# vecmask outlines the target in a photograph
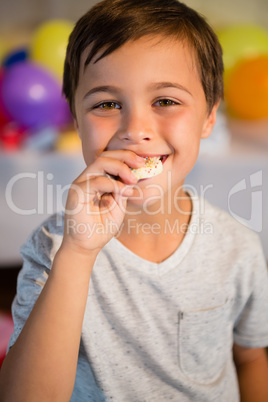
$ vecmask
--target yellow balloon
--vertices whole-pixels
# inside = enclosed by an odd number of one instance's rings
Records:
[[[62,81],[65,55],[69,36],[73,28],[73,23],[66,20],[50,20],[50,21],[43,23],[36,31],[33,36],[30,48],[30,58],[31,60],[40,64],[52,72]]]
[[[221,29],[217,34],[223,50],[223,59],[225,72],[224,75],[225,84],[227,81],[230,73],[232,69],[241,59],[250,58],[265,54],[268,54],[268,32],[265,28],[255,24],[237,24]]]
[[[75,130],[72,130],[68,131],[62,132],[57,141],[55,147],[57,151],[68,153],[76,153],[80,152],[81,154],[81,140],[78,134]]]
[[[0,40],[0,64],[3,60],[4,56],[5,56],[7,51],[7,47],[4,41],[4,39],[3,41],[1,37]]]

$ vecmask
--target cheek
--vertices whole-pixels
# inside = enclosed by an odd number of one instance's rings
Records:
[[[201,137],[203,125],[203,121],[201,117],[196,114],[193,114],[188,108],[176,116],[168,118],[165,123],[164,129],[166,133],[166,137],[170,142],[170,144],[174,144],[174,148],[182,151],[184,148],[188,152],[190,148],[193,152],[197,148],[199,148],[199,144]]]
[[[110,139],[110,131],[105,123],[94,119],[88,118],[84,120],[82,125],[80,125],[80,131],[82,142],[83,153],[86,164],[88,165],[92,163],[98,155],[102,153],[105,149]]]
[[[179,119],[169,119],[168,123],[166,126],[166,138],[168,142],[172,147],[174,152],[174,162],[178,169],[178,172],[184,176],[186,176],[192,169],[198,158],[201,134],[201,120],[195,115],[186,112],[181,115]]]
[[[88,166],[93,163],[94,159],[95,159],[94,142],[84,134],[83,133],[82,140],[82,150],[84,159],[87,166]]]
[[[166,135],[171,136],[176,134],[176,136],[181,136],[185,132],[190,130],[193,124],[194,115],[193,117],[190,112],[186,109],[173,114],[174,113],[169,113],[162,121],[161,119],[162,130],[166,131]]]

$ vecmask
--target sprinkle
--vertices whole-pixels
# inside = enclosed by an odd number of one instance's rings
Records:
[[[137,169],[131,169],[132,173],[135,175],[138,180],[155,176],[163,172],[163,166],[160,157],[150,157],[148,156],[144,158],[145,160],[145,166]]]

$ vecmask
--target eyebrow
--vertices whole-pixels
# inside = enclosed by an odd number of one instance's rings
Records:
[[[157,83],[152,83],[149,87],[150,90],[157,90],[167,88],[173,88],[178,89],[184,91],[190,95],[192,96],[191,92],[185,87],[182,85],[177,83],[169,82],[161,82]],[[91,89],[87,92],[83,98],[84,100],[88,98],[90,96],[96,93],[104,92],[108,92],[118,94],[121,92],[120,89],[114,86],[108,85],[101,85],[103,86],[98,86]]]
[[[86,99],[93,94],[101,92],[108,92],[117,94],[121,92],[117,87],[108,85],[104,85],[102,86],[98,86],[91,89],[87,92],[83,98],[84,100]]]
[[[167,88],[173,88],[181,90],[186,92],[190,95],[192,96],[192,94],[187,88],[180,84],[172,82],[161,82],[157,83],[154,83],[150,85],[150,89],[154,89],[157,90]]]

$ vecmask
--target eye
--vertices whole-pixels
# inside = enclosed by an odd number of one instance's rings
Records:
[[[167,107],[175,105],[179,105],[181,103],[177,102],[176,102],[170,99],[166,99],[165,98],[157,100],[154,104],[155,106],[166,107]]]
[[[95,107],[94,105],[94,109],[98,109],[98,108],[106,110],[121,109],[121,107],[118,103],[111,101],[106,101],[108,102],[104,102],[97,104]]]

